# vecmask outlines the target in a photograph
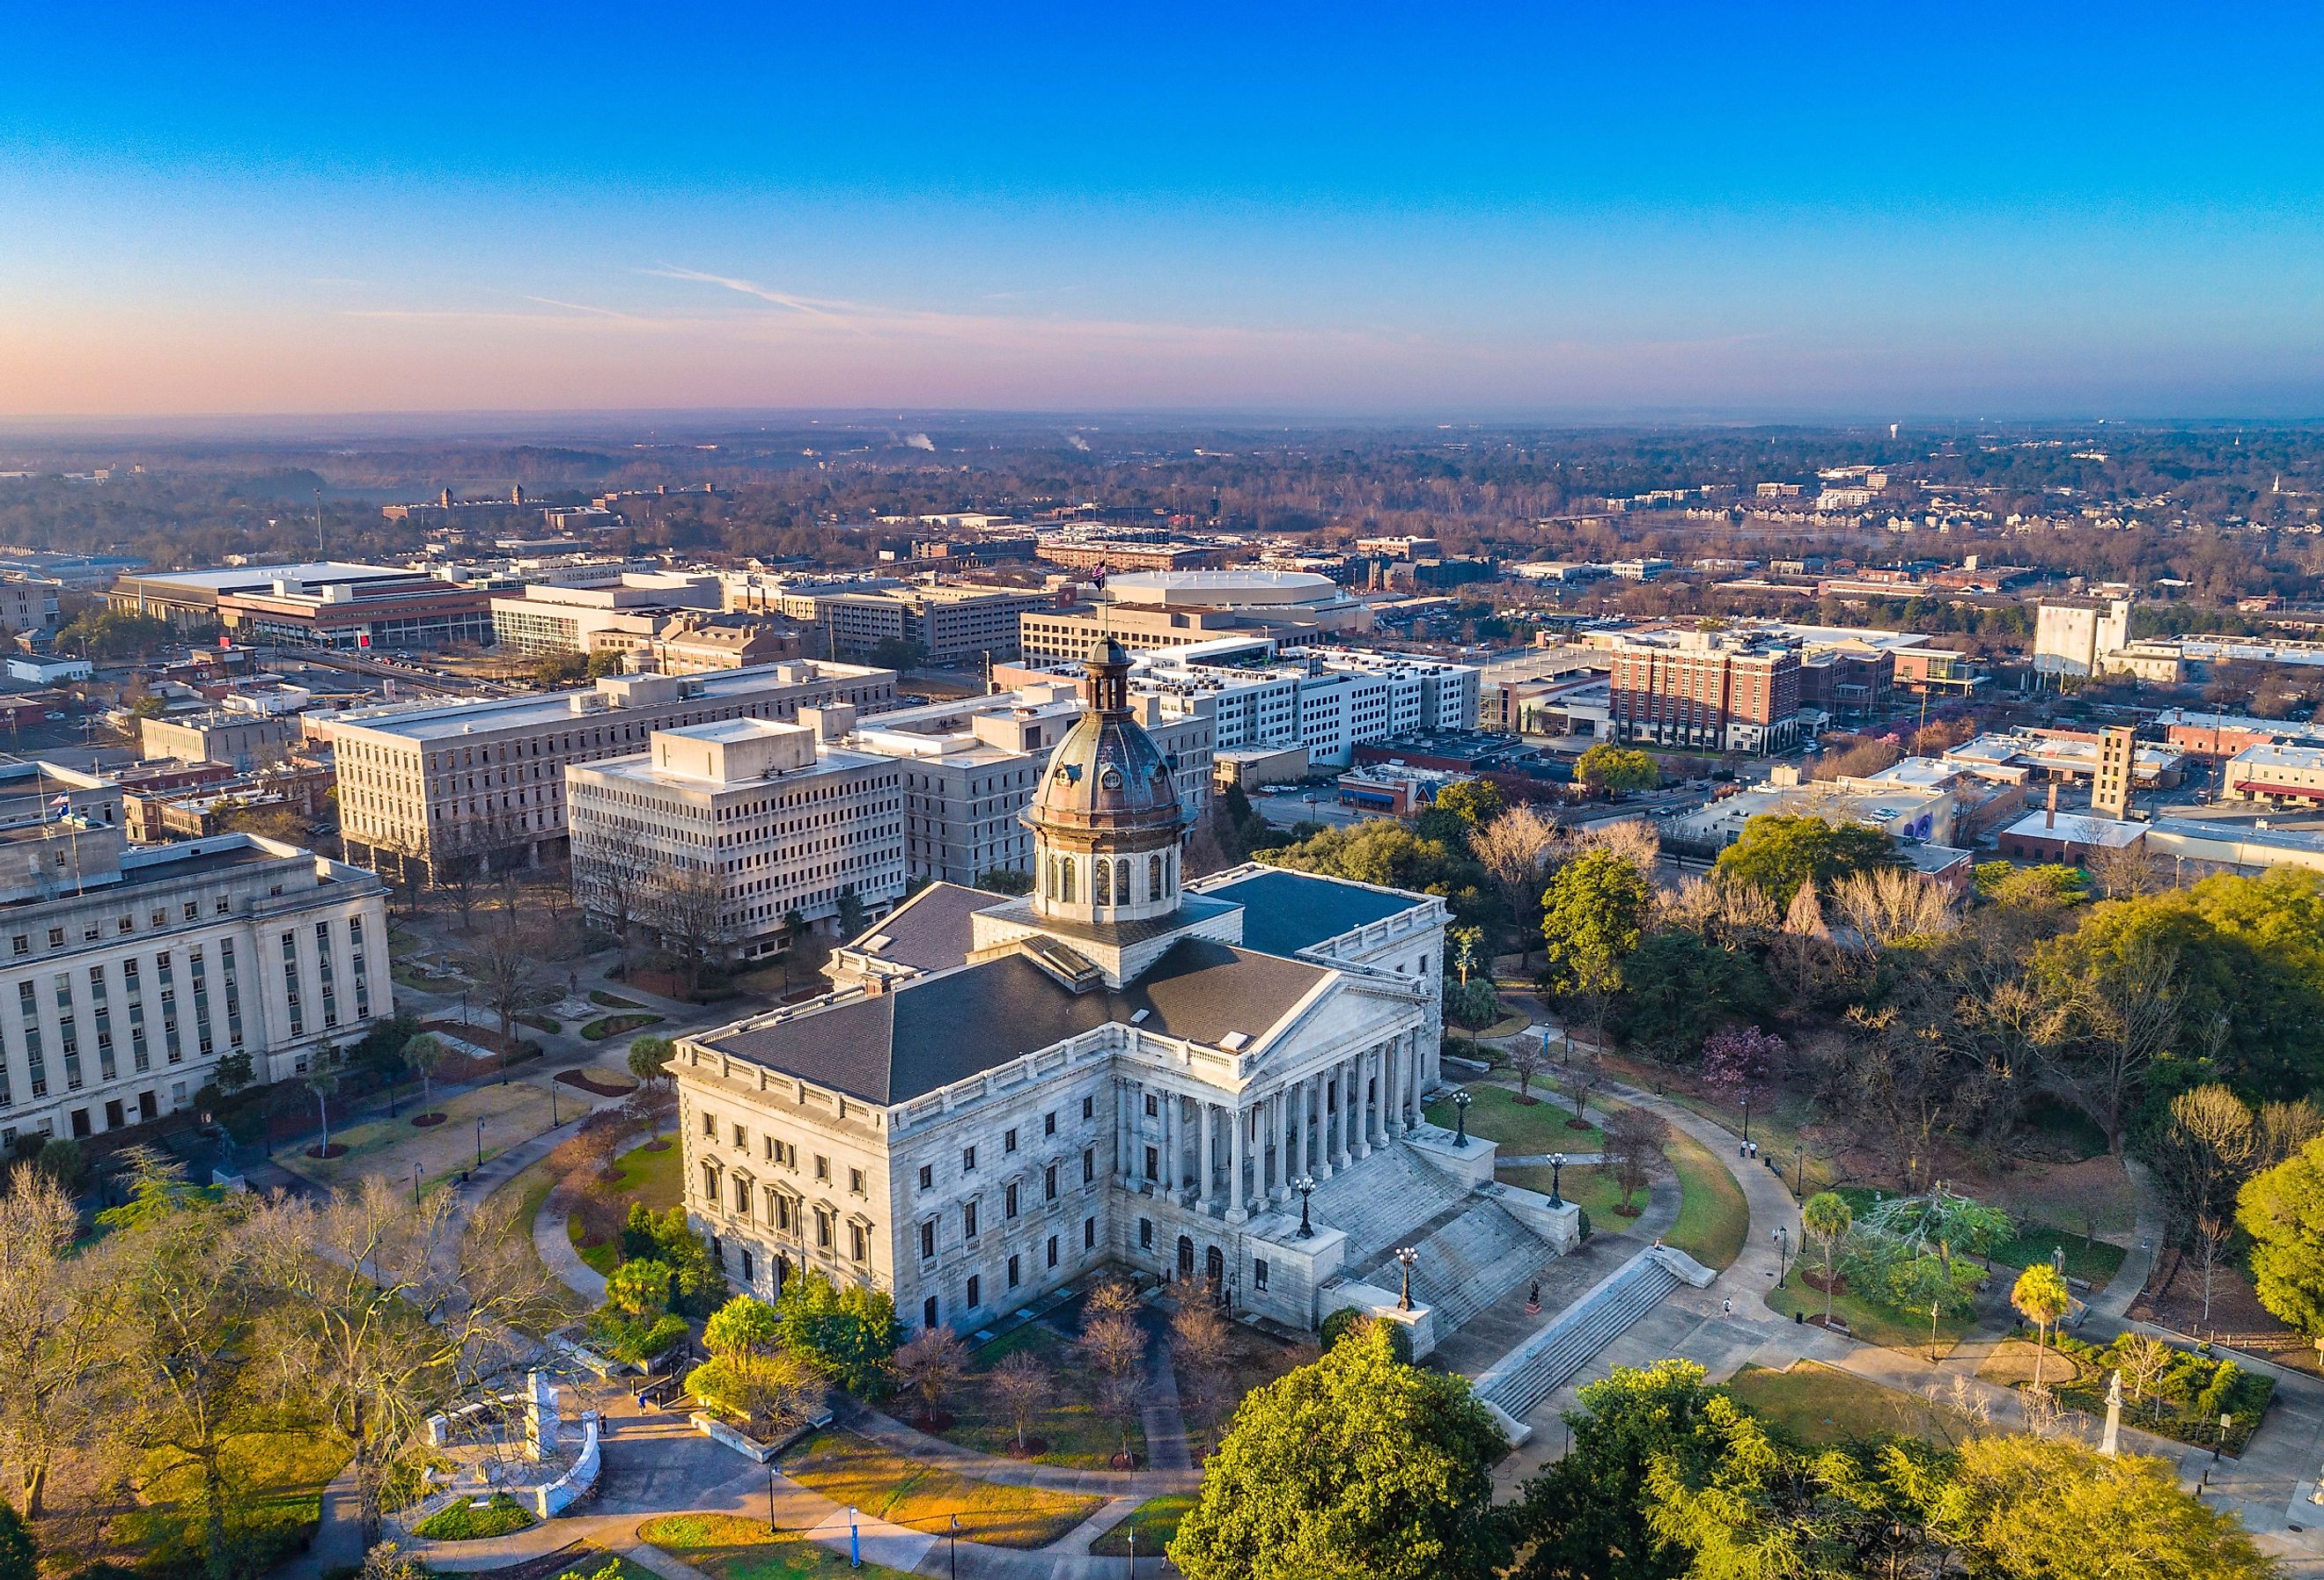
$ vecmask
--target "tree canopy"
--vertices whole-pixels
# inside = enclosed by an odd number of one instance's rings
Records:
[[[1317,1359],[1248,1396],[1208,1465],[1197,1503],[1182,1522],[1168,1556],[1188,1580],[1489,1580],[1508,1560],[1510,1549],[1491,1511],[1491,1464],[1503,1449],[1502,1436],[1463,1378],[1402,1364],[1395,1359],[1385,1324],[1357,1328]]]
[[[1654,757],[1645,750],[1601,742],[1584,751],[1575,763],[1575,776],[1591,789],[1615,794],[1654,788],[1661,781],[1661,768]]]
[[[1646,879],[1633,864],[1605,849],[1589,849],[1564,864],[1551,882],[1545,897],[1543,931],[1548,957],[1551,985],[1559,993],[1603,995],[1621,987],[1623,965],[1639,947],[1653,893]]]
[[[1715,867],[1721,877],[1757,888],[1781,904],[1788,902],[1803,882],[1813,882],[1821,890],[1843,877],[1896,863],[1894,842],[1886,832],[1852,823],[1834,824],[1814,815],[1765,814],[1749,818],[1739,839],[1720,852]]]

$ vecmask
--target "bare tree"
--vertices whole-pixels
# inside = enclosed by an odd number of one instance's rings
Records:
[[[702,968],[724,965],[733,941],[733,931],[727,919],[724,884],[716,873],[696,868],[665,870],[651,880],[643,912],[669,950],[686,965],[688,993],[698,992]]]
[[[1521,1033],[1507,1046],[1505,1057],[1508,1067],[1519,1081],[1518,1103],[1529,1104],[1536,1101],[1529,1095],[1530,1082],[1541,1074],[1548,1063],[1546,1036],[1539,1038]]]
[[[548,939],[513,903],[494,915],[477,950],[474,973],[484,1003],[495,1012],[507,1052],[516,1049],[515,1016],[545,1002],[554,978],[544,959]]]
[[[1660,853],[1660,835],[1652,823],[1643,818],[1620,818],[1594,822],[1580,831],[1572,840],[1572,854],[1593,849],[1606,850],[1631,864],[1650,885],[1654,882]]]
[[[1239,1348],[1233,1326],[1213,1302],[1192,1289],[1183,1290],[1170,1324],[1172,1355],[1183,1381],[1189,1386],[1198,1418],[1214,1430],[1218,1424],[1217,1407]]]
[[[2152,1156],[2174,1236],[2195,1250],[2202,1261],[2203,1320],[2209,1321],[2218,1260],[2235,1233],[2237,1192],[2249,1175],[2260,1147],[2260,1129],[2250,1109],[2228,1088],[2214,1083],[2175,1095],[2156,1137]]]
[[[1079,1354],[1098,1377],[1097,1403],[1100,1412],[1120,1428],[1123,1453],[1127,1454],[1129,1428],[1141,1411],[1145,1387],[1144,1364],[1148,1340],[1136,1317],[1134,1304],[1125,1308],[1120,1297],[1129,1287],[1111,1282],[1102,1286],[1084,1300],[1084,1326],[1077,1345]]]
[[[30,1520],[41,1518],[50,1470],[60,1450],[86,1439],[95,1402],[88,1373],[100,1349],[101,1332],[89,1260],[70,1254],[78,1226],[73,1202],[51,1176],[27,1163],[17,1163],[9,1172],[5,1193],[0,1196],[0,1455],[17,1471],[20,1511]]]
[[[1648,1182],[1655,1161],[1659,1159],[1666,1130],[1660,1118],[1639,1107],[1626,1107],[1612,1114],[1605,1123],[1606,1151],[1613,1166],[1615,1178],[1623,1189],[1623,1205],[1627,1209],[1637,1190]]]
[[[1055,1391],[1049,1369],[1031,1351],[1018,1350],[1003,1357],[987,1375],[986,1384],[1013,1430],[1019,1453],[1028,1453],[1027,1430],[1046,1409]]]
[[[2086,964],[2072,986],[2078,1034],[2067,1039],[2048,1059],[2048,1067],[2066,1095],[2107,1133],[2110,1154],[2120,1156],[2129,1119],[2152,1064],[2166,1050],[2178,1029],[2181,1001],[2176,952],[2148,938],[2128,939],[2118,953],[2096,956]]]
[[[251,1261],[270,1296],[254,1354],[265,1358],[282,1398],[315,1413],[351,1454],[366,1544],[378,1536],[381,1495],[392,1472],[425,1447],[427,1417],[493,1394],[533,1350],[530,1336],[555,1318],[550,1286],[526,1238],[509,1232],[518,1204],[490,1199],[468,1215],[456,1192],[437,1191],[416,1205],[381,1178],[321,1198],[277,1197],[254,1215]]]
[[[651,865],[643,849],[632,842],[592,836],[575,847],[571,864],[573,886],[585,913],[613,934],[621,948],[621,972],[625,981],[635,968],[636,942],[649,904]]]
[[[2134,845],[2093,848],[2085,855],[2082,864],[2100,898],[2109,900],[2129,899],[2153,892],[2159,886],[2152,860],[2144,850]]]
[[[901,1384],[920,1397],[925,1420],[932,1424],[941,1423],[940,1408],[943,1398],[955,1389],[968,1372],[968,1357],[964,1344],[950,1328],[939,1326],[927,1328],[896,1350],[888,1365]]]
[[[2157,1387],[2176,1359],[2176,1354],[2167,1343],[2153,1335],[2130,1334],[2118,1340],[2115,1347],[2118,1365],[2125,1381],[2131,1387],[2134,1404],[2141,1401]]]
[[[2309,1097],[2289,1101],[2274,1101],[2264,1104],[2259,1112],[2260,1153],[2255,1163],[2255,1169],[2270,1167],[2287,1160],[2317,1136],[2324,1134],[2324,1112]]]
[[[1522,959],[1537,938],[1539,905],[1545,881],[1545,860],[1557,837],[1556,827],[1527,803],[1510,808],[1470,836],[1471,850],[1493,879],[1514,921]]]
[[[1885,949],[1909,937],[1937,938],[1952,932],[1957,921],[1950,892],[1927,877],[1905,868],[1883,868],[1843,876],[1833,887],[1832,904],[1841,919],[1867,946]]]

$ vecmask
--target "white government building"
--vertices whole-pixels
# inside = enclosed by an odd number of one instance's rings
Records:
[[[1573,1207],[1492,1183],[1492,1145],[1430,1125],[1423,1104],[1437,1085],[1445,906],[1437,898],[1287,871],[1250,866],[1182,886],[1179,843],[1189,820],[1166,759],[1131,711],[1126,654],[1109,641],[1089,657],[1090,707],[1050,757],[1028,813],[1038,886],[1020,900],[939,883],[923,891],[835,956],[832,994],[681,1039],[672,1066],[682,1109],[687,1208],[736,1283],[768,1295],[802,1267],[890,1290],[907,1324],[975,1330],[1108,1263],[1200,1282],[1236,1312],[1309,1328],[1332,1309],[1353,1305],[1411,1323],[1421,1351],[1488,1302],[1504,1299],[1578,1238]],[[1397,1311],[1397,1247],[1417,1243],[1414,1310]],[[1301,1180],[1314,1182],[1311,1226],[1303,1230]]]
[[[304,1072],[319,1051],[353,1042],[392,1012],[383,882],[373,873],[272,839],[237,833],[147,848],[127,848],[119,785],[48,763],[0,761],[0,1149],[35,1132],[80,1138],[154,1120],[189,1105],[228,1055],[248,1055],[254,1082],[280,1081]]]

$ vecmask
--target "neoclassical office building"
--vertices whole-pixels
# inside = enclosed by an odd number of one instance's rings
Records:
[[[831,994],[681,1040],[674,1065],[686,1141],[687,1206],[736,1283],[767,1295],[800,1267],[890,1289],[905,1322],[974,1330],[1107,1262],[1203,1281],[1238,1311],[1308,1327],[1333,1306],[1377,1300],[1405,1235],[1484,1212],[1499,1217],[1462,1234],[1501,1248],[1496,1278],[1517,1279],[1556,1252],[1492,1202],[1489,1146],[1462,1148],[1423,1117],[1424,1098],[1437,1083],[1444,906],[1434,897],[1254,865],[1183,885],[1178,864],[1185,818],[1167,763],[1128,706],[1126,654],[1108,642],[1090,656],[1087,710],[1052,755],[1028,815],[1037,851],[1035,890],[1019,900],[941,883],[926,889],[835,955]],[[1425,1294],[1469,1310],[1482,1295],[1452,1287],[1469,1277],[1446,1256]],[[1314,1187],[1304,1234],[1299,1181]]]

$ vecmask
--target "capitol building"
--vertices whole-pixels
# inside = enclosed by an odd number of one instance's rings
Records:
[[[1026,818],[1035,841],[1034,889],[1021,899],[940,882],[924,889],[835,953],[826,995],[679,1040],[672,1067],[682,1113],[687,1209],[736,1285],[769,1297],[801,1268],[890,1290],[907,1328],[947,1325],[970,1335],[1108,1264],[1198,1284],[1240,1316],[1309,1330],[1334,1308],[1354,1306],[1410,1324],[1421,1352],[1485,1303],[1506,1298],[1576,1240],[1573,1208],[1492,1183],[1493,1147],[1429,1123],[1424,1107],[1438,1086],[1445,905],[1432,896],[1253,864],[1185,883],[1179,864],[1187,820],[1168,760],[1132,715],[1124,651],[1106,640],[1088,657],[1087,709],[1054,752]],[[1418,1243],[1412,1303],[1403,1307],[1397,1247]]]

